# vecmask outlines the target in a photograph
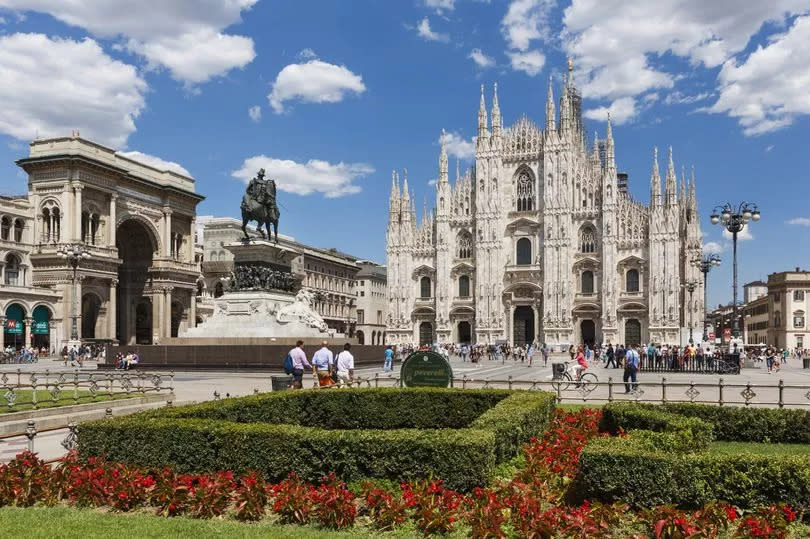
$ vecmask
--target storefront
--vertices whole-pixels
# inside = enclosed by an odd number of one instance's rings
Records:
[[[39,305],[33,310],[32,337],[32,345],[36,348],[44,348],[50,351],[50,328],[51,314],[49,309],[43,305]]]
[[[22,306],[16,303],[8,306],[5,313],[6,320],[4,324],[4,343],[5,347],[12,347],[18,351],[25,343],[25,312]]]

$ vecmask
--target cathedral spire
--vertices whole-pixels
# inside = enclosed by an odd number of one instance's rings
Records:
[[[668,155],[668,164],[665,191],[665,199],[667,205],[673,205],[677,203],[677,180],[675,172],[672,149],[670,145]]]
[[[615,162],[615,152],[611,121],[609,112],[607,115],[607,129],[605,146],[606,154],[606,161],[605,165],[606,169],[611,170],[615,170],[616,167]]]
[[[439,184],[444,184],[448,183],[448,159],[446,149],[446,134],[443,128],[440,139],[441,150],[440,154],[439,173],[439,178],[438,180]]]
[[[487,136],[487,116],[484,93],[484,86],[482,83],[481,88],[481,94],[479,111],[478,116],[478,136],[480,141]]]
[[[456,183],[458,183],[460,179],[460,160],[457,156],[456,163]]]
[[[399,189],[397,173],[394,169],[392,172],[392,182],[390,198],[392,200],[398,200],[400,195],[399,194]]]
[[[685,173],[685,167],[682,165],[681,177],[680,194],[679,198],[682,203],[686,203],[687,189],[686,185],[687,185]]]
[[[410,197],[408,181],[407,169],[402,170],[404,174],[403,193],[403,198],[406,202],[410,200]]]
[[[548,90],[546,108],[546,131],[550,132],[556,129],[556,113],[553,96],[552,79],[551,75],[549,75],[548,84]]]
[[[492,122],[491,120],[492,128],[492,132],[493,136],[500,136],[502,124],[501,117],[498,100],[498,87],[497,82],[494,85],[493,104],[491,114]]]
[[[697,210],[696,188],[695,185],[695,173],[694,166],[692,166],[691,173],[691,180],[689,190],[689,200],[690,206],[694,214],[696,214]]]
[[[567,133],[570,129],[571,123],[571,113],[570,94],[567,82],[563,89],[561,96],[560,121],[560,133],[562,134]]]
[[[656,146],[654,149],[654,155],[653,166],[650,185],[651,193],[651,207],[661,207],[661,181],[659,172],[658,155],[658,150]]]

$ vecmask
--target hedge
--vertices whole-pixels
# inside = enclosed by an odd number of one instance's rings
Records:
[[[142,413],[117,419],[83,423],[79,431],[79,456],[104,455],[113,460],[151,467],[174,466],[183,472],[194,473],[225,469],[241,472],[254,469],[262,471],[269,480],[278,481],[294,470],[307,481],[317,481],[326,473],[334,471],[345,481],[376,478],[402,481],[430,476],[443,479],[450,488],[465,490],[489,483],[497,464],[517,455],[521,443],[544,432],[553,413],[556,398],[551,393],[484,390],[391,389],[387,388],[296,391],[248,397]],[[267,422],[273,418],[308,422],[324,410],[356,417],[359,428],[341,429]],[[480,410],[487,401],[490,408],[464,428],[395,428],[404,425],[426,422],[415,417],[413,410],[424,410],[442,426],[469,417],[472,412],[452,410],[448,403]],[[382,428],[366,428],[371,418],[381,418]],[[448,416],[440,417],[429,410],[431,402]],[[397,419],[396,408],[406,406],[413,401],[414,407],[401,409]],[[312,415],[294,416],[298,409]]]
[[[708,452],[693,453],[650,451],[644,439],[635,439],[632,435],[626,438],[598,438],[591,441],[580,455],[580,471],[569,491],[569,502],[578,503],[585,499],[598,499],[605,502],[617,501],[645,507],[667,504],[674,504],[684,507],[696,507],[713,500],[720,500],[745,508],[776,502],[786,502],[796,507],[810,508],[810,455],[775,458],[766,454],[714,455]]]
[[[607,405],[603,408],[603,412],[599,427],[601,431],[616,434],[620,428],[632,433],[637,430],[641,433],[648,431],[654,431],[643,436],[648,443],[655,445],[655,440],[660,440],[662,449],[689,451],[705,450],[713,440],[713,425],[694,417],[687,417],[665,411],[664,409],[646,406],[639,406],[634,403],[616,403]]]

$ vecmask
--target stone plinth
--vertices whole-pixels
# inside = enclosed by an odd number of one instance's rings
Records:
[[[291,271],[293,266],[293,261],[303,254],[291,248],[279,245],[271,241],[262,239],[252,239],[248,241],[242,241],[230,243],[224,246],[228,250],[234,255],[234,261],[235,265],[243,263],[261,263]]]

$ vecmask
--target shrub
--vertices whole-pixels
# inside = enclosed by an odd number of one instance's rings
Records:
[[[412,510],[416,527],[426,536],[437,534],[446,534],[453,531],[459,516],[459,508],[463,499],[459,493],[446,489],[441,481],[431,480],[432,481],[422,480],[409,484],[402,484],[403,496],[406,507]]]
[[[233,494],[234,510],[235,516],[238,520],[249,521],[255,521],[261,519],[264,515],[266,506],[268,499],[268,488],[261,475],[253,471],[241,477],[240,481]]]
[[[345,484],[337,480],[333,472],[324,477],[320,486],[310,492],[310,500],[313,506],[313,515],[324,527],[335,529],[344,529],[354,525],[356,513],[356,508],[354,504],[354,494],[346,488]]]
[[[106,455],[109,459],[144,466],[172,466],[182,473],[204,473],[226,468],[238,474],[257,469],[270,481],[282,480],[292,469],[305,481],[316,481],[332,471],[345,482],[374,477],[405,481],[427,477],[441,478],[449,488],[466,490],[489,483],[497,462],[511,458],[519,452],[520,443],[545,431],[554,405],[554,396],[544,392],[472,391],[478,397],[457,399],[461,391],[428,389],[406,390],[347,390],[337,391],[297,391],[281,400],[262,396],[226,400],[219,410],[216,403],[138,414],[117,419],[82,424],[80,450],[81,456]],[[447,400],[462,404],[488,402],[493,407],[466,428],[416,429],[364,429],[338,430],[286,424],[248,423],[236,421],[278,413],[264,410],[276,403],[295,401],[310,402],[314,393],[327,400],[330,395],[344,405],[354,406],[340,414],[365,418],[382,415],[387,426],[394,425],[393,413],[384,412],[379,397],[397,395],[399,400],[411,395],[424,407],[429,400],[438,403]],[[373,414],[362,409],[367,396],[376,408]],[[396,411],[389,401],[388,410]],[[448,407],[437,404],[443,411]]]
[[[713,428],[711,424],[694,417],[685,417],[654,406],[640,406],[635,403],[613,403],[604,407],[600,426],[600,430],[616,434],[620,428],[628,431],[643,430],[669,434],[673,436],[644,436],[646,441],[655,445],[655,441],[659,441],[662,445],[662,449],[688,451],[705,450],[713,440]]]
[[[407,509],[400,496],[389,491],[376,486],[371,482],[365,482],[363,489],[363,496],[365,500],[368,513],[371,518],[373,526],[381,531],[387,531],[403,524],[408,516]]]
[[[0,506],[7,504],[25,507],[33,505],[38,501],[43,501],[49,504],[55,503],[56,494],[53,490],[51,481],[52,471],[49,465],[45,464],[35,453],[24,451],[16,456],[12,461],[4,465],[0,465]]]

